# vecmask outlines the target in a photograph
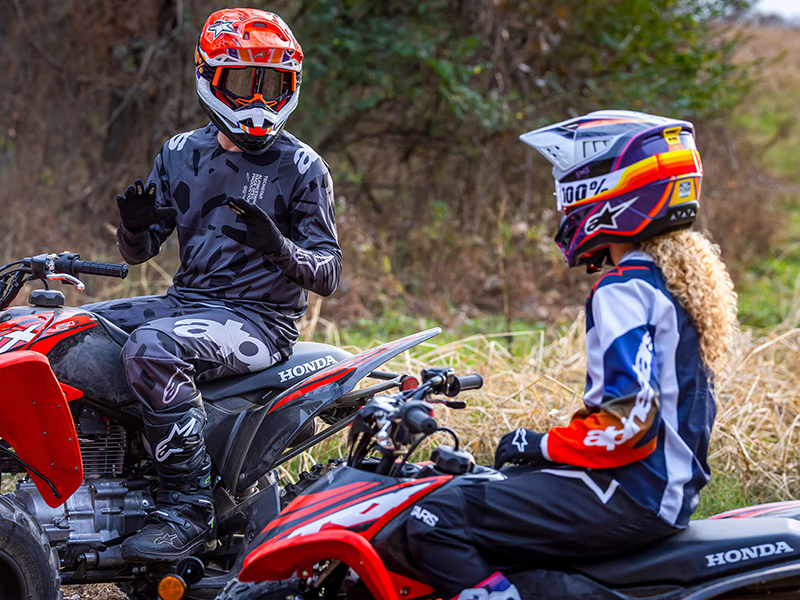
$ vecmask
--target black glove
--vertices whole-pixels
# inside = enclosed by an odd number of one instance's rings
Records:
[[[172,207],[157,207],[155,197],[156,183],[151,183],[145,191],[144,182],[140,179],[136,179],[135,183],[126,189],[124,196],[116,195],[121,220],[127,229],[134,232],[146,230],[150,225],[175,217],[178,212]]]
[[[524,428],[520,428],[503,436],[496,450],[494,468],[498,469],[508,462],[519,464],[526,463],[534,465],[542,465],[551,462],[542,454],[541,443],[544,434],[531,431]]]
[[[256,205],[247,203],[244,199],[230,196],[222,203],[236,213],[244,224],[247,229],[239,229],[226,225],[221,228],[222,233],[237,242],[268,255],[282,255],[287,240],[279,230],[270,217],[265,211]]]

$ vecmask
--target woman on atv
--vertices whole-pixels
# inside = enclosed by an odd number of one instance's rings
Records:
[[[443,597],[461,600],[520,600],[518,591],[497,569],[511,569],[556,557],[594,556],[629,550],[684,529],[698,504],[700,490],[711,478],[706,454],[716,411],[712,376],[719,370],[736,325],[736,293],[717,249],[702,233],[688,230],[697,217],[702,171],[692,123],[627,111],[599,111],[527,133],[520,137],[554,164],[558,208],[563,214],[556,240],[570,267],[584,265],[593,273],[607,264],[615,266],[594,284],[586,305],[587,376],[583,407],[568,425],[540,433],[521,428],[503,436],[496,451],[495,467],[510,463],[525,465],[507,470],[508,479],[479,486],[451,486],[422,500],[412,515],[432,515],[436,518],[408,520],[408,534],[412,555]]]

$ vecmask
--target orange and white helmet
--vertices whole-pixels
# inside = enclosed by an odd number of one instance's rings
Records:
[[[254,9],[225,9],[210,14],[202,30],[195,53],[197,91],[200,103],[216,126],[235,144],[247,153],[258,154],[265,152],[278,136],[289,116],[297,106],[302,75],[302,49],[287,24],[275,13]]]

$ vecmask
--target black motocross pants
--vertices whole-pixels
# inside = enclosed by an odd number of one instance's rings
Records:
[[[482,581],[498,570],[537,566],[546,561],[601,555],[628,550],[680,531],[661,520],[656,514],[634,502],[608,473],[575,469],[535,469],[528,467],[506,469],[509,479],[470,484],[449,485],[417,503],[407,524],[410,550],[417,566],[428,576],[429,581],[446,600]]]

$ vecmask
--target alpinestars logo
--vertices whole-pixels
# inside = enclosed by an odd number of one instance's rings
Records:
[[[325,367],[335,364],[337,361],[330,355],[308,362],[280,372],[279,373],[281,383],[294,379],[301,376],[315,372]]]
[[[180,439],[194,433],[198,426],[198,422],[193,416],[182,426],[178,423],[174,424],[168,436],[158,443],[155,450],[155,457],[158,462],[162,462],[171,455],[183,451],[183,446]],[[176,443],[170,448],[170,442],[177,436]]]
[[[528,444],[527,435],[527,431],[523,428],[518,428],[515,433],[512,443],[517,449],[520,453],[524,453],[526,448]]]
[[[749,560],[787,553],[793,553],[794,549],[785,541],[779,541],[775,543],[770,543],[752,546],[738,549],[734,549],[705,556],[708,568]]]
[[[612,230],[617,230],[619,227],[617,223],[617,218],[631,206],[638,198],[638,196],[628,201],[613,207],[610,202],[606,202],[600,211],[590,217],[586,222],[584,229],[586,234],[591,234],[599,229]]]

